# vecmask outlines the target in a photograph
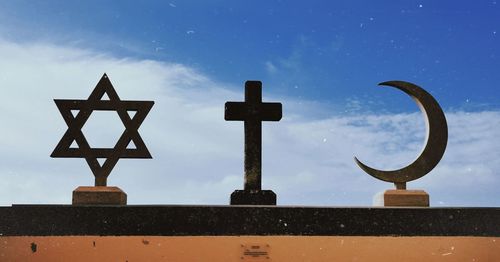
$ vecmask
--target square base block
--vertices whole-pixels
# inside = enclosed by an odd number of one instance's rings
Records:
[[[236,190],[231,194],[230,205],[276,205],[276,195],[273,191],[269,190]]]
[[[92,187],[90,186],[80,186],[73,191],[73,195],[72,202],[73,205],[126,205],[127,201],[127,194],[117,187],[97,186]]]
[[[425,191],[421,190],[386,190],[383,195],[383,200],[384,206],[388,207],[392,206],[411,207],[429,207],[429,195]]]

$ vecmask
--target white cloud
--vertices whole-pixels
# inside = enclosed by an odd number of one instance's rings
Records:
[[[109,184],[118,186],[128,193],[130,204],[227,204],[231,191],[242,188],[243,150],[243,124],[238,122],[224,122],[223,104],[227,101],[243,100],[243,86],[231,88],[212,81],[209,77],[183,65],[143,60],[122,59],[92,51],[42,44],[18,44],[0,41],[0,85],[3,100],[0,106],[0,206],[15,203],[71,203],[71,190],[81,185],[92,185],[93,177],[84,159],[51,159],[49,155],[67,128],[53,101],[54,98],[69,99],[86,99],[103,73],[107,72],[120,97],[125,100],[155,100],[155,105],[139,131],[153,155],[153,160],[120,160],[108,179]],[[301,106],[310,103],[285,97],[265,97],[270,101],[282,101],[284,105],[284,119],[278,123],[264,123],[263,128],[263,188],[275,190],[279,204],[296,205],[371,205],[373,194],[393,186],[367,176],[354,164],[353,155],[357,156],[367,164],[380,169],[398,168],[412,161],[420,151],[425,131],[421,113],[388,115],[362,114],[318,119],[301,112]],[[409,188],[422,188],[431,194],[431,205],[500,206],[499,143],[496,137],[500,132],[500,112],[447,112],[450,137],[447,151],[442,161],[432,173],[419,180],[409,183]],[[90,118],[93,126],[101,124],[119,133],[124,127],[105,125],[107,121]],[[97,134],[96,130],[90,130],[88,136]]]
[[[266,61],[265,64],[266,71],[270,74],[273,74],[277,72],[277,67],[270,61]]]

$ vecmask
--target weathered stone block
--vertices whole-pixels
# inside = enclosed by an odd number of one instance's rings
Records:
[[[425,191],[421,190],[386,190],[383,196],[384,202],[384,206],[392,206],[413,207],[429,207],[429,195]]]
[[[273,191],[269,190],[235,190],[231,195],[230,205],[276,205],[276,195]]]
[[[126,205],[127,201],[127,194],[117,187],[97,186],[80,186],[73,191],[73,195],[72,204],[75,205]]]

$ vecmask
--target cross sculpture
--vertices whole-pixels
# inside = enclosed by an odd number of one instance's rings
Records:
[[[279,121],[282,117],[282,103],[262,103],[262,83],[259,81],[247,81],[245,84],[245,102],[225,102],[225,121],[244,121],[244,135],[245,139],[244,156],[244,170],[245,174],[244,185],[244,190],[237,190],[232,193],[230,203],[232,205],[276,205],[276,196],[274,192],[270,190],[262,190],[261,188],[262,136],[262,121]]]

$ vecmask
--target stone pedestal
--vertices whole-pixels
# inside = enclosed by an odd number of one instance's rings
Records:
[[[429,207],[429,195],[425,191],[421,190],[386,190],[383,195],[383,205],[387,207]]]
[[[97,186],[80,186],[73,191],[73,195],[72,204],[75,205],[126,205],[127,201],[127,194],[117,187]]]
[[[231,194],[230,205],[276,205],[276,195],[273,191],[269,190],[236,190]]]

